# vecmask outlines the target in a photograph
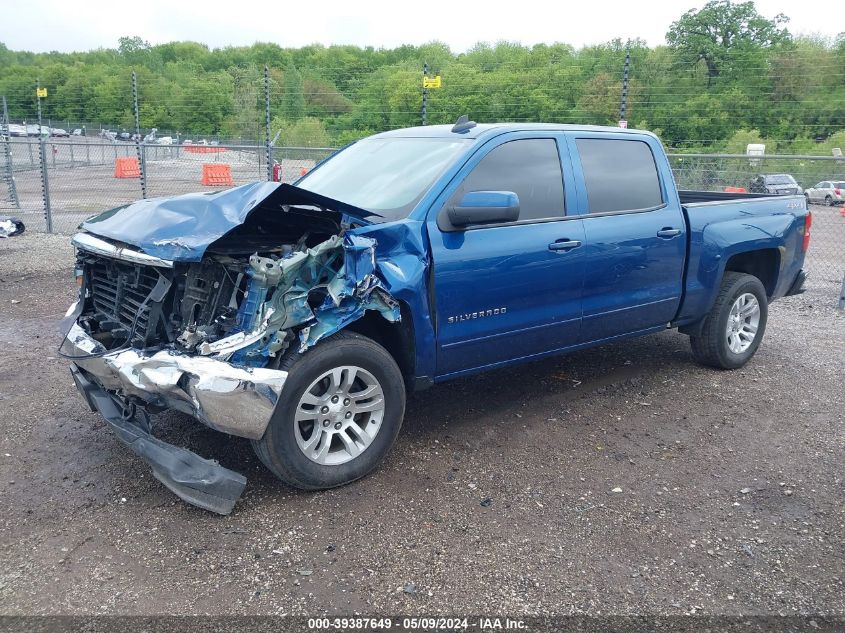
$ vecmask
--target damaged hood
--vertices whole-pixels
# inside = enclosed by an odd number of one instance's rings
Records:
[[[190,262],[201,260],[208,246],[245,222],[255,207],[276,208],[278,213],[284,213],[283,206],[312,206],[335,212],[340,216],[347,216],[367,224],[378,214],[291,185],[272,182],[258,182],[217,192],[187,194],[182,196],[141,200],[100,214],[83,222],[81,228],[90,233],[137,247],[149,255],[169,260]]]

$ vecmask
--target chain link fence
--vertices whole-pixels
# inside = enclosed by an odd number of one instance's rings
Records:
[[[845,269],[845,188],[832,187],[822,190],[816,186],[823,183],[845,183],[845,159],[833,157],[797,155],[775,155],[755,157],[739,154],[670,154],[669,158],[679,189],[721,191],[732,188],[762,193],[758,175],[790,175],[807,195],[809,206],[813,214],[810,249],[807,255],[805,267],[813,279],[836,284],[842,283]],[[792,188],[787,185],[776,185],[776,188]]]
[[[41,159],[41,140],[12,139],[4,141],[0,153],[0,169],[4,175],[0,197],[0,215],[13,215],[23,220],[28,230],[72,234],[82,221],[93,214],[121,206],[142,198],[164,197],[199,191],[211,191],[268,179],[266,147],[253,145],[154,145],[89,141],[67,141],[56,139],[44,140],[45,158]],[[334,151],[330,148],[307,148],[281,147],[271,149],[271,159],[276,166],[272,172],[280,182],[293,182]],[[128,170],[120,173],[127,158],[130,164]],[[212,180],[203,177],[213,173]],[[140,149],[141,161],[136,160]]]
[[[93,139],[71,140],[30,140],[5,137],[0,153],[0,170],[3,174],[0,213],[20,217],[30,231],[74,232],[81,221],[93,214],[129,203],[143,197],[163,197],[198,191],[209,191],[266,179],[272,173],[280,182],[293,182],[333,152],[333,148],[273,147],[269,153],[276,169],[267,170],[267,147],[262,145],[155,145],[108,142]],[[722,192],[727,188],[753,190],[752,181],[761,174],[790,174],[804,191],[822,182],[845,182],[845,160],[829,157],[805,156],[771,156],[755,157],[727,154],[669,154],[670,160],[679,188]],[[806,267],[812,278],[827,283],[840,284],[845,274],[845,214],[843,210],[844,189],[835,200],[825,201],[823,197],[810,200],[813,217],[812,239]],[[118,163],[124,159],[135,160],[140,170],[131,177],[118,177]],[[229,176],[216,184],[204,184],[204,174],[209,168],[215,173]]]

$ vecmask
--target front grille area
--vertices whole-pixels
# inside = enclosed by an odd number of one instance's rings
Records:
[[[137,317],[137,322],[132,342],[146,344],[155,330],[155,322],[151,320],[152,309],[159,307],[151,302],[141,307],[158,280],[159,274],[155,267],[145,266],[98,257],[88,262],[87,277],[92,303],[100,324],[117,333],[121,331],[124,337],[128,336]]]

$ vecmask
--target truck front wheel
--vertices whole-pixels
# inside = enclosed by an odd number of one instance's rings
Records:
[[[745,365],[757,351],[765,331],[767,319],[768,302],[765,290],[759,279],[751,275],[737,272],[726,272],[724,276],[718,296],[704,323],[699,335],[691,335],[690,340],[693,354],[697,361],[705,365],[725,369],[736,369]]]
[[[280,369],[288,371],[288,377],[273,415],[264,436],[252,442],[256,455],[275,475],[292,486],[307,490],[325,489],[348,483],[366,475],[381,462],[395,441],[403,420],[406,396],[403,377],[395,361],[385,349],[370,339],[352,332],[341,332],[320,343],[304,354],[291,353],[280,363]]]

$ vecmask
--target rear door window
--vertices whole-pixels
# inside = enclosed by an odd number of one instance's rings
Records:
[[[576,140],[586,187],[589,209],[589,213],[597,213],[651,209],[664,204],[656,164],[650,147],[644,142],[636,140],[628,140],[583,138]]]

